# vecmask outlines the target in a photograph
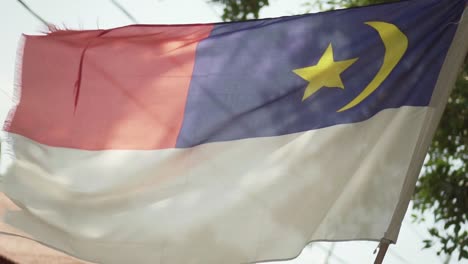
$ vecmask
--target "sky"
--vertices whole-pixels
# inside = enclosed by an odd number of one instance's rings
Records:
[[[40,34],[48,29],[30,14],[15,0],[1,0],[0,5],[0,34],[0,120],[2,124],[11,105],[14,84],[18,42],[22,33],[31,34]],[[26,0],[27,4],[48,22],[61,28],[82,29],[110,28],[133,23],[108,0]],[[222,8],[207,3],[205,0],[119,0],[120,4],[126,8],[140,23],[149,24],[179,24],[221,22]],[[444,262],[445,256],[440,257],[436,255],[435,249],[422,250],[422,240],[429,237],[425,229],[432,224],[432,215],[427,215],[427,222],[420,224],[412,223],[410,216],[411,212],[410,208],[401,228],[399,240],[396,245],[391,245],[384,262],[385,264],[415,263],[436,264]],[[293,264],[314,263],[372,263],[375,257],[373,253],[377,246],[377,242],[353,241],[355,242],[324,243],[314,243],[306,247],[300,256],[293,260],[273,263]],[[302,13],[307,9],[302,4],[308,0],[270,0],[271,6],[261,10],[261,17],[276,17]],[[455,255],[449,263],[458,263]]]

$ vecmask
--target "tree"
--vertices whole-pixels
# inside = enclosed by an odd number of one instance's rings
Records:
[[[423,213],[427,211],[433,213],[436,224],[443,224],[445,230],[441,231],[434,226],[428,229],[432,239],[423,241],[425,248],[438,246],[438,254],[444,253],[450,255],[458,248],[459,252],[458,259],[468,259],[468,232],[466,228],[468,220],[468,132],[468,63],[465,63],[449,99],[444,113],[429,150],[429,154],[417,184],[413,198],[415,214],[413,214],[414,221],[424,221]],[[249,18],[258,18],[261,9],[269,4],[268,0],[211,0],[211,2],[224,5],[224,12],[222,19],[226,21],[232,21],[245,20]],[[330,9],[355,7],[373,4],[396,2],[400,0],[329,0],[325,1],[315,0],[310,0],[304,5]]]
[[[270,5],[268,0],[211,0],[215,3],[222,4],[224,7],[222,18],[225,21],[235,21],[246,20],[252,18],[259,18],[259,12],[262,7]]]

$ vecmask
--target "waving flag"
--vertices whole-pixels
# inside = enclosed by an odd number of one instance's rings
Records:
[[[2,191],[21,209],[5,213],[5,222],[23,235],[82,259],[103,263],[243,263],[295,257],[310,240],[397,240],[399,228],[429,143],[467,49],[467,24],[462,18],[466,0],[414,0],[362,8],[244,22],[189,25],[135,25],[107,30],[59,31],[42,36],[25,36],[16,105],[4,127],[1,157]]]

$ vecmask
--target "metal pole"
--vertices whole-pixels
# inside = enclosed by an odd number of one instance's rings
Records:
[[[387,251],[390,243],[390,241],[385,239],[382,239],[379,245],[379,251],[374,262],[374,264],[382,264]]]

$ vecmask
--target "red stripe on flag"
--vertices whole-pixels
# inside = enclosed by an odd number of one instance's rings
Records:
[[[101,31],[63,32],[52,33],[46,36],[27,36],[24,48],[21,81],[20,101],[9,125],[6,130],[48,145],[92,150],[113,149],[158,149],[174,147],[183,120],[184,110],[195,59],[196,48],[199,41],[207,37],[212,29],[212,25],[194,25],[192,26],[132,26],[115,29],[100,35]],[[78,75],[81,55],[87,45],[82,65],[79,99],[75,95],[75,83]],[[75,98],[77,101],[75,113]]]

